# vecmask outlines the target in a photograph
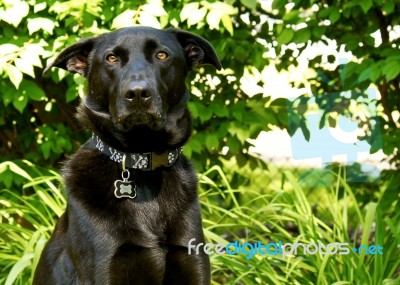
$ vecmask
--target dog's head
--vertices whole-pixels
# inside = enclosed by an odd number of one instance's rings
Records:
[[[161,30],[145,27],[134,27],[122,29],[95,37],[82,40],[67,48],[46,68],[44,72],[55,66],[86,77],[88,81],[88,94],[80,108],[90,116],[101,120],[102,128],[107,127],[113,130],[106,130],[120,137],[126,136],[137,128],[145,128],[155,132],[175,128],[170,124],[177,124],[187,112],[186,107],[188,94],[186,90],[185,79],[188,72],[197,66],[203,64],[212,64],[219,70],[221,66],[214,50],[208,41],[194,34],[174,29]]]

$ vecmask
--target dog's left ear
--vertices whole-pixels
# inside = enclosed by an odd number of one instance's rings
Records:
[[[212,45],[208,41],[201,37],[191,33],[184,31],[176,29],[169,29],[169,31],[174,32],[179,42],[185,51],[185,55],[188,61],[190,69],[193,69],[197,66],[203,64],[210,64],[214,66],[219,70],[221,69],[221,64]]]
[[[86,78],[89,68],[89,63],[88,58],[90,52],[93,48],[96,38],[86,38],[88,39],[83,39],[72,45],[67,48],[60,53],[55,60],[44,69],[43,74],[44,74],[53,67],[58,67],[64,69],[73,73],[78,73]]]

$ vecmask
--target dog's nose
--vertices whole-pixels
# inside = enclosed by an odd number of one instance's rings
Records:
[[[125,93],[124,95],[127,100],[131,101],[135,100],[139,101],[143,101],[150,98],[151,96],[148,86],[147,82],[143,81],[139,81],[141,82],[134,82],[129,84],[128,89]]]

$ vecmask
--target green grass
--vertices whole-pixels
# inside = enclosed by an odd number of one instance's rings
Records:
[[[400,284],[400,262],[399,255],[400,233],[399,212],[393,209],[397,202],[394,198],[389,202],[385,198],[389,190],[393,194],[393,183],[389,181],[376,186],[377,199],[364,203],[360,203],[351,188],[342,177],[342,173],[333,173],[333,183],[306,190],[296,171],[274,168],[270,166],[267,170],[260,167],[254,169],[238,168],[230,162],[226,162],[226,174],[221,168],[214,166],[200,176],[200,197],[203,214],[203,223],[207,242],[227,244],[232,241],[269,243],[281,241],[285,243],[301,242],[305,244],[321,242],[327,244],[334,242],[346,242],[351,246],[379,244],[383,247],[383,255],[358,254],[351,252],[347,255],[325,255],[321,254],[305,255],[301,251],[294,255],[257,255],[247,260],[245,255],[211,255],[213,284],[382,284]],[[0,193],[0,217],[2,225],[0,231],[0,284],[30,284],[32,274],[42,250],[55,224],[56,218],[60,216],[65,206],[65,198],[60,190],[62,185],[60,175],[53,171],[39,168],[26,161],[0,163],[0,178],[6,174],[13,176],[18,183],[4,183],[4,189]],[[242,177],[238,180],[237,173]]]
[[[21,188],[11,190],[3,189],[0,193],[0,217],[1,221],[0,238],[0,284],[10,285],[13,284],[19,284],[23,285],[30,284],[33,272],[32,269],[36,267],[41,252],[55,225],[56,218],[62,214],[65,208],[66,202],[65,198],[59,189],[61,178],[59,174],[50,170],[42,170],[27,161],[23,161],[18,163],[6,162],[0,164],[0,173],[10,175],[13,177],[19,176],[24,178],[25,182]]]

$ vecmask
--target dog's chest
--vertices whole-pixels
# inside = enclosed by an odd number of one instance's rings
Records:
[[[87,221],[85,225],[88,229],[82,229],[83,233],[106,232],[115,240],[128,241],[145,246],[164,241],[170,228],[174,227],[175,222],[186,210],[191,201],[196,198],[196,177],[192,172],[191,168],[187,169],[181,168],[177,171],[172,168],[156,171],[147,172],[141,171],[132,171],[129,180],[135,188],[136,194],[135,198],[119,198],[115,196],[115,181],[122,178],[118,164],[91,152],[78,152],[66,166],[64,170],[65,179],[70,202],[74,201],[74,206],[70,209],[76,212],[74,216],[78,224],[83,219]],[[98,161],[93,168],[93,160]]]

